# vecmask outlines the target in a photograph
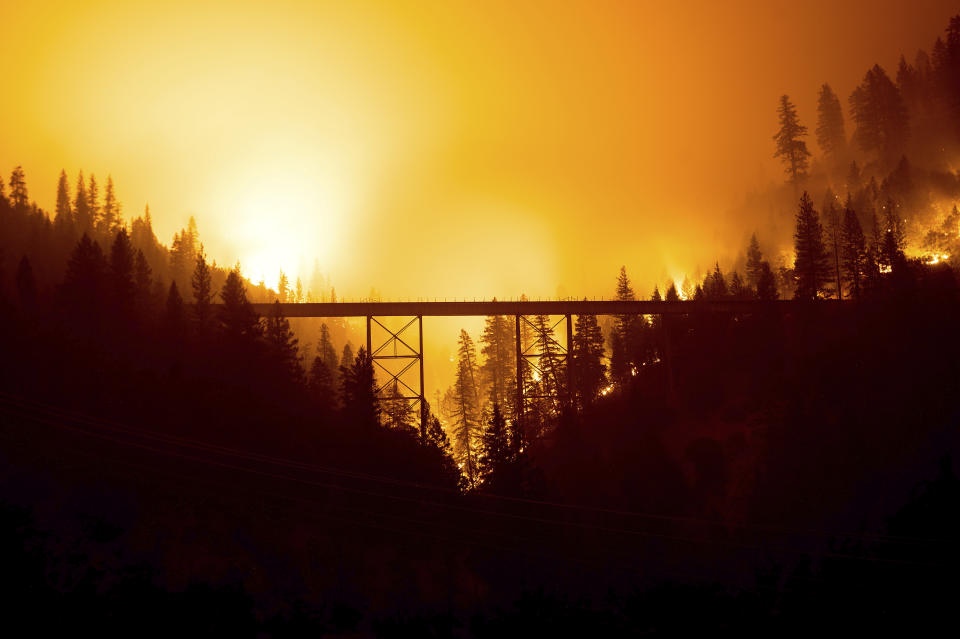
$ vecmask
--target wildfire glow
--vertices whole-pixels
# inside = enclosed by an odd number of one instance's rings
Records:
[[[672,278],[672,282],[675,289],[678,295],[681,300],[687,300],[687,296],[685,291],[683,289],[683,283],[686,277],[683,273],[679,274],[674,274]]]

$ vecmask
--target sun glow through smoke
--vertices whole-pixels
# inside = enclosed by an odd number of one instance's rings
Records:
[[[235,221],[224,230],[224,242],[236,252],[243,274],[255,282],[263,281],[268,287],[276,287],[280,269],[293,278],[308,276],[302,266],[315,257],[326,265],[339,257],[337,250],[342,234],[343,221],[348,215],[348,175],[332,175],[333,171],[309,163],[305,167],[295,161],[281,166],[259,166],[255,161],[237,182],[224,183],[217,199],[222,202],[223,214],[234,217]]]

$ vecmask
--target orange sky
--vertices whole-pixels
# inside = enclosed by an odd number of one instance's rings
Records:
[[[375,285],[386,297],[552,295],[609,295],[619,264],[626,264],[642,291],[680,271],[734,255],[750,228],[721,228],[722,214],[746,191],[782,177],[771,157],[777,96],[789,92],[812,131],[816,90],[827,79],[844,100],[867,68],[877,61],[893,73],[899,53],[928,47],[958,8],[951,2],[858,1],[854,2],[472,2],[294,3],[110,2],[54,3],[0,0],[0,59],[5,60],[0,115],[0,169],[23,164],[34,199],[52,209],[58,171],[112,174],[127,215],[140,213],[149,201],[160,239],[165,242],[195,213],[209,253],[222,264],[241,260],[248,275],[274,282],[279,267],[290,272],[317,257],[340,291],[359,297]]]

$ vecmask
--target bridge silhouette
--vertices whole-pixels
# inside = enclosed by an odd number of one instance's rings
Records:
[[[573,328],[572,317],[578,315],[669,315],[778,313],[805,303],[792,301],[727,300],[718,301],[577,300],[493,301],[378,301],[301,303],[289,302],[279,303],[280,313],[288,318],[366,317],[366,351],[374,366],[386,375],[386,381],[377,388],[377,396],[384,400],[383,393],[395,384],[401,393],[390,398],[419,405],[421,437],[425,437],[427,418],[424,383],[423,336],[423,317],[513,316],[515,327],[517,419],[523,422],[524,400],[531,397],[524,387],[523,364],[538,368],[534,362],[544,354],[530,350],[549,340],[566,361],[567,388],[571,390]],[[526,318],[539,315],[562,317],[545,331]],[[411,318],[399,330],[393,331],[376,318],[403,317]],[[263,317],[276,313],[276,303],[257,303],[252,306]],[[416,365],[419,369],[419,388],[413,387],[402,379]],[[538,334],[532,346],[523,347],[522,335],[524,326]],[[553,331],[560,323],[565,323],[565,343],[561,344],[552,337]],[[382,329],[387,335],[384,340],[373,341],[373,333]],[[400,368],[391,367],[390,360],[400,363]],[[406,335],[415,328],[417,334],[415,338]],[[567,402],[572,406],[572,393],[568,392]]]

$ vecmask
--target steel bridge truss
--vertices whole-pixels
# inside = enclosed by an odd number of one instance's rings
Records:
[[[566,357],[567,371],[567,407],[573,404],[572,353],[573,335],[571,315],[651,315],[744,314],[758,313],[763,315],[789,313],[807,308],[846,307],[856,308],[857,304],[846,301],[819,301],[815,302],[738,300],[711,301],[589,300],[544,300],[539,301],[448,301],[281,303],[281,311],[285,317],[366,317],[366,347],[375,369],[385,372],[386,381],[377,388],[377,395],[384,401],[392,401],[383,394],[396,384],[401,396],[393,400],[411,402],[420,407],[420,424],[421,438],[425,436],[427,420],[424,385],[422,317],[427,316],[445,317],[462,316],[514,316],[516,333],[517,418],[523,431],[524,400],[537,398],[524,389],[524,361],[543,375],[540,359],[545,354],[530,351],[538,344],[552,343],[559,350],[553,357]],[[536,332],[542,332],[526,318],[539,315],[563,317],[526,349],[522,345],[522,326],[524,321]],[[375,317],[413,317],[395,333]],[[550,334],[564,319],[566,323],[566,345],[560,345]],[[387,337],[374,349],[372,335],[374,325],[387,332]],[[273,304],[255,303],[253,309],[262,316],[273,312]],[[415,366],[419,368],[419,384],[409,384],[403,379]],[[412,339],[403,336],[417,324],[417,349],[411,346]]]
[[[381,402],[403,402],[415,409],[419,408],[421,438],[425,438],[428,415],[425,399],[423,356],[423,330],[422,315],[415,316],[404,324],[399,330],[393,331],[375,317],[367,314],[366,319],[366,348],[374,368],[375,373],[382,372],[384,381],[376,387],[376,395]],[[419,389],[413,387],[403,378],[416,366],[419,373]],[[379,345],[374,348],[373,335],[374,326],[378,327],[387,334]],[[409,337],[404,338],[404,334],[416,324],[417,330],[416,349],[409,342],[415,341]],[[400,395],[390,393],[395,384]]]
[[[568,409],[573,407],[573,337],[572,314],[566,314],[550,326],[549,321],[541,328],[526,316],[518,314],[515,318],[517,417],[522,426],[526,401],[532,399],[552,399],[562,403],[564,400]],[[558,397],[556,393],[532,393],[526,389],[524,365],[529,366],[531,370],[539,373],[541,379],[545,379],[548,373],[541,365],[544,357],[565,360],[566,368],[566,391],[563,397]],[[554,329],[566,321],[566,343],[562,344],[554,338]],[[524,348],[523,341],[523,329],[526,326],[534,332],[534,340]],[[556,348],[554,352],[547,352],[548,344]]]

